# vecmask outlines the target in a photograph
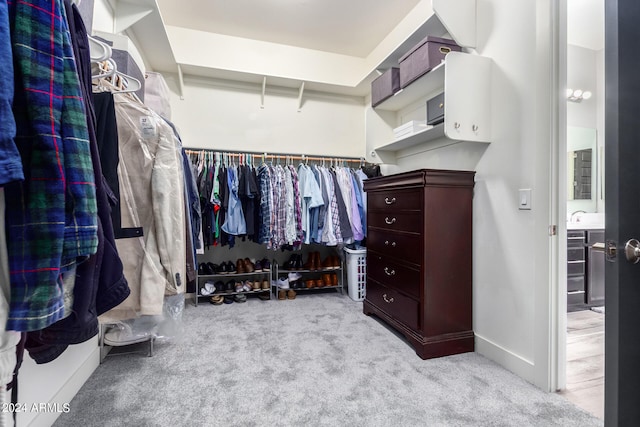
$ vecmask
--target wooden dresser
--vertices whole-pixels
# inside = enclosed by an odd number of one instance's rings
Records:
[[[474,350],[474,335],[472,327],[472,203],[475,172],[438,170],[419,170],[405,173],[369,179],[363,183],[367,195],[367,286],[363,313],[376,315],[406,337],[421,358],[425,359],[466,352]]]

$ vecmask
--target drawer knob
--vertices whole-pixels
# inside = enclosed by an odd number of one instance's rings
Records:
[[[390,219],[388,218],[390,217],[385,217],[385,220],[386,224],[390,225],[395,223],[396,222],[396,218],[395,217]]]
[[[394,197],[391,199],[390,199],[387,197],[385,197],[385,203],[388,205],[390,205],[396,202],[396,198]]]
[[[388,266],[387,268],[386,266],[384,269],[385,274],[387,274],[389,276],[394,276],[396,274],[395,270],[389,270]]]
[[[384,242],[386,243],[385,244],[386,246],[391,245],[392,247],[396,247],[396,243],[395,241],[393,242],[389,242],[388,240]]]
[[[384,294],[383,295],[383,300],[387,303],[392,303],[394,302],[394,298],[393,297],[389,298],[388,298],[386,293]]]

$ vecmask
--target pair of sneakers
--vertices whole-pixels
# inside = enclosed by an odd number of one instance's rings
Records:
[[[238,292],[249,292],[253,290],[252,282],[248,280],[244,281],[241,281],[236,283],[235,287],[235,291]]]
[[[212,281],[207,281],[206,283],[205,281],[203,288],[199,289],[202,296],[208,296],[213,295],[216,291],[216,287],[214,282]]]
[[[277,284],[278,288],[283,289],[290,289],[290,284],[294,282],[296,282],[302,278],[302,274],[295,272],[291,272],[285,277],[280,278],[277,280]]]

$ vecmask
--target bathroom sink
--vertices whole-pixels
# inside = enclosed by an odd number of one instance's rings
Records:
[[[567,230],[586,229],[604,229],[604,213],[580,213],[572,216],[570,221],[567,221]]]

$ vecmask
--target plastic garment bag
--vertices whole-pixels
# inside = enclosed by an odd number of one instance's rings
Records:
[[[119,138],[119,156],[118,175],[120,182],[122,228],[142,229],[142,234],[120,239],[115,242],[124,264],[125,274],[132,292],[127,300],[101,317],[102,321],[110,321],[128,319],[143,315],[162,315],[164,296],[183,293],[186,281],[186,242],[184,198],[184,178],[180,146],[171,127],[160,117],[132,96],[115,93],[116,118]]]

